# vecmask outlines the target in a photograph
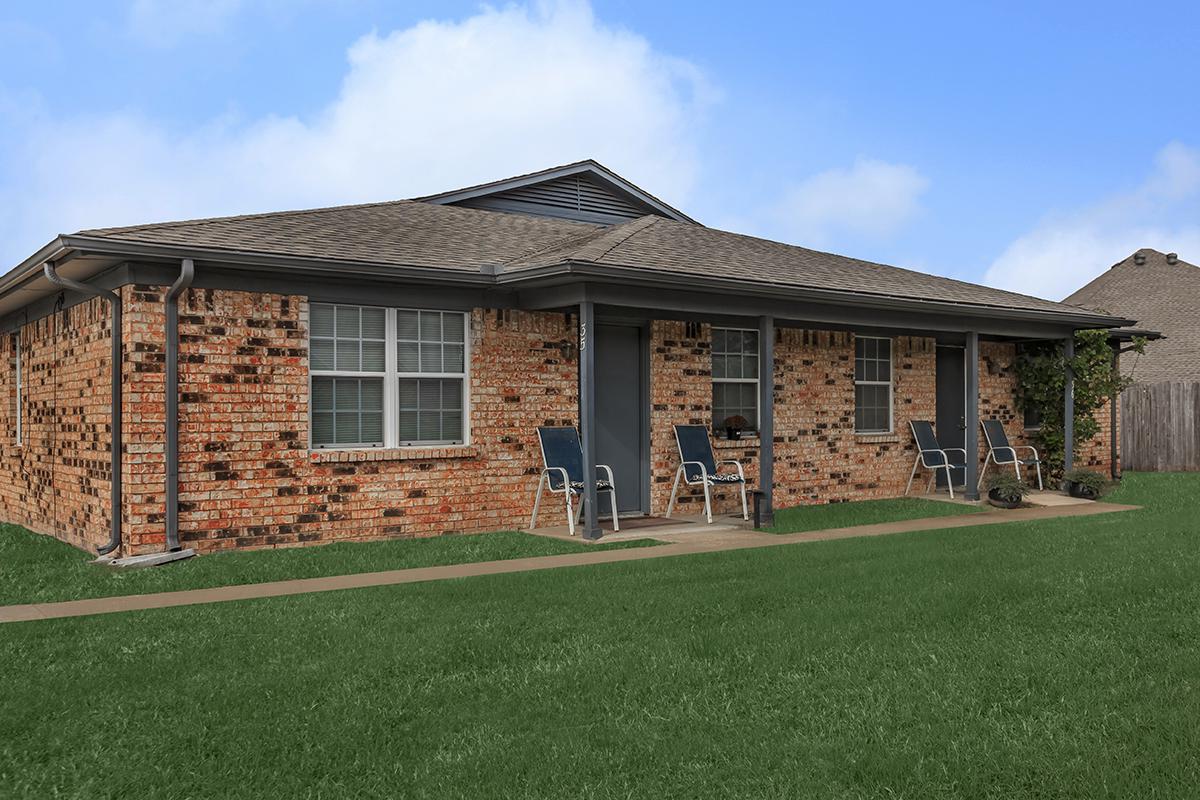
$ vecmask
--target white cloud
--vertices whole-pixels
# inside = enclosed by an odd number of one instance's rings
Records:
[[[533,7],[488,8],[462,21],[428,21],[386,35],[368,34],[349,48],[349,68],[338,94],[315,118],[269,117],[247,121],[217,117],[199,129],[180,132],[144,114],[115,114],[93,119],[24,120],[25,139],[9,153],[9,185],[0,189],[0,258],[14,263],[58,232],[97,226],[408,197],[507,176],[592,156],[675,204],[685,202],[698,172],[694,128],[710,95],[702,76],[689,63],[660,54],[642,37],[600,24],[584,2],[561,2]]]
[[[1174,141],[1158,152],[1153,170],[1141,184],[1128,191],[1115,194],[1090,207],[1048,217],[1030,231],[1012,242],[987,270],[983,282],[993,286],[1056,299],[1065,297],[1111,266],[1141,247],[1181,253],[1181,258],[1195,262],[1200,258],[1200,151]]]
[[[188,36],[213,33],[222,29],[243,6],[242,0],[134,0],[130,5],[127,16],[127,27],[131,35],[144,43],[156,46],[169,46]]]
[[[929,180],[912,166],[859,157],[851,168],[835,168],[812,176],[788,190],[776,210],[776,215],[789,238],[812,246],[824,246],[834,237],[841,234],[876,237],[883,237],[895,232],[920,212],[920,198],[929,186]]]

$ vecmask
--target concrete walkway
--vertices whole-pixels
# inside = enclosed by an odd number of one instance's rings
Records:
[[[659,533],[647,528],[645,536],[665,542],[657,547],[587,551],[579,553],[272,582],[170,592],[0,607],[0,623],[40,620],[331,591],[611,563],[858,537],[1102,514],[1132,510],[1138,506],[1099,503],[1029,508],[919,519],[781,535],[736,529]]]

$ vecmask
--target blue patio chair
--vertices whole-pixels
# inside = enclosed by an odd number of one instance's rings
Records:
[[[988,447],[988,453],[979,477],[979,487],[983,485],[984,478],[990,462],[1000,466],[1013,465],[1018,480],[1023,479],[1021,467],[1034,466],[1036,470],[1039,491],[1044,490],[1040,466],[1040,456],[1033,446],[1011,446],[1003,425],[999,419],[989,420],[980,420]],[[1029,451],[1033,456],[1026,458],[1018,458],[1018,450]]]
[[[962,470],[965,481],[966,450],[962,448],[941,448],[935,435],[933,425],[930,421],[920,420],[910,420],[910,426],[918,451],[904,495],[909,495],[918,468],[922,467],[931,471],[929,484],[926,490],[926,495],[931,491],[939,470],[944,470],[951,499],[954,498],[952,470]],[[962,454],[962,464],[954,464],[948,456],[948,452],[957,452]]]
[[[711,486],[719,484],[740,485],[743,519],[749,519],[744,473],[740,462],[733,460],[716,461],[709,436],[709,429],[702,425],[674,425],[674,431],[681,462],[676,474],[666,515],[670,519],[675,502],[681,479],[689,486],[703,486],[705,505],[705,511],[708,523],[712,523]],[[731,464],[736,467],[737,473],[718,473],[718,466]]]
[[[573,427],[542,427],[537,428],[544,466],[540,476],[530,526],[531,530],[536,524],[544,489],[564,495],[569,532],[573,537],[584,503],[584,471],[582,449],[577,430]],[[608,492],[610,497],[614,532],[619,531],[616,490],[612,471],[608,465],[598,464],[595,469],[602,470],[608,478],[595,480],[597,492]],[[578,507],[573,507],[573,499],[579,495]]]

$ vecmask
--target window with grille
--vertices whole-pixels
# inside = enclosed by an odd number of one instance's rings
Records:
[[[372,447],[464,443],[466,439],[467,319],[463,312],[415,310],[313,303],[310,307],[310,381],[311,443],[313,447]]]
[[[892,399],[892,344],[891,339],[857,336],[855,340],[855,430],[859,433],[888,433],[893,430]]]
[[[727,421],[740,416],[746,420],[747,430],[757,430],[758,421],[759,367],[758,332],[753,330],[722,328],[712,328],[712,406],[714,431],[723,431],[727,426]]]

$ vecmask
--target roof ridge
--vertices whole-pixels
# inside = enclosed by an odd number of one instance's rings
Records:
[[[616,227],[609,232],[613,233],[627,225],[631,227],[627,233],[619,238],[600,254],[591,260],[597,263],[616,248],[663,219],[656,215],[647,214],[642,217]]]
[[[594,230],[585,231],[578,236],[573,236],[533,250],[518,254],[499,263],[501,267],[526,259],[531,258],[563,248],[576,245],[581,245],[593,239],[598,238],[610,232],[611,228],[601,227]],[[491,211],[490,213],[507,213]]]

